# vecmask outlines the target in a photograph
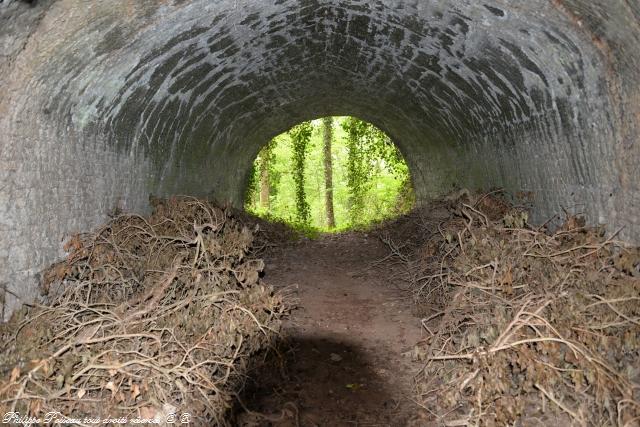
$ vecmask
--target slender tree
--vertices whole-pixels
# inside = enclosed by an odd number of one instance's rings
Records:
[[[311,218],[309,204],[307,200],[305,189],[305,161],[308,151],[313,129],[311,122],[304,122],[290,129],[289,134],[291,138],[293,157],[293,177],[295,185],[296,213],[297,220],[302,224],[308,226]]]
[[[326,117],[323,119],[324,135],[324,164],[325,186],[325,197],[326,215],[327,227],[330,229],[335,228],[334,202],[333,197],[333,179],[332,154],[333,125],[333,121],[332,117]]]
[[[271,142],[261,150],[260,155],[259,169],[260,179],[260,206],[268,212],[270,207],[270,200],[271,186],[269,169],[271,165],[270,164],[273,156],[272,149],[273,143]]]
[[[259,181],[257,174],[259,163],[259,158],[256,158],[256,161],[253,162],[249,174],[247,185],[247,189],[245,195],[245,207],[250,211],[254,210],[257,206],[257,200]]]
[[[270,206],[269,205],[270,192],[269,173],[268,165],[264,158],[261,162],[260,173],[260,206],[264,209],[268,211]]]
[[[366,138],[366,123],[353,117],[350,117],[341,124],[347,134],[346,147],[347,145],[347,160],[346,164],[347,174],[347,187],[349,191],[349,197],[348,208],[351,225],[356,225],[361,223],[364,218],[365,212],[365,199],[367,191],[368,175],[369,169],[365,158]]]

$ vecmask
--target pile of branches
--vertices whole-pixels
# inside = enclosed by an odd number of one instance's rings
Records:
[[[188,413],[191,422],[197,425],[223,425],[243,381],[251,357],[272,344],[287,309],[282,296],[260,281],[263,260],[252,258],[253,232],[226,212],[204,201],[190,198],[174,198],[166,200],[153,199],[154,213],[150,216],[118,215],[95,233],[76,235],[65,246],[69,257],[48,269],[42,282],[47,304],[21,310],[1,331],[4,348],[0,354],[0,367],[4,379],[0,387],[0,412],[17,412],[24,416],[40,417],[51,411],[76,419],[136,418],[164,422],[174,414]]]
[[[417,401],[439,426],[563,425],[590,426],[638,426],[640,418],[640,251],[615,240],[615,235],[607,237],[604,228],[586,228],[583,219],[568,214],[563,226],[553,232],[529,226],[526,210],[515,207],[497,194],[474,194],[464,191],[434,204],[431,210],[440,214],[423,213],[420,246],[410,254],[394,250],[407,260],[411,288],[424,316],[423,324],[427,337],[414,348],[415,357],[426,363],[417,378]]]

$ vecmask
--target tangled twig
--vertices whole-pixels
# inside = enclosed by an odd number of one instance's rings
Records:
[[[253,233],[227,213],[201,200],[190,198],[176,198],[167,200],[154,200],[155,213],[147,218],[137,215],[119,215],[95,233],[74,236],[67,244],[68,258],[47,271],[44,289],[48,292],[49,304],[32,307],[3,328],[2,333],[13,337],[13,345],[3,350],[0,367],[6,377],[0,388],[0,399],[6,410],[36,417],[50,411],[59,411],[66,416],[164,418],[172,412],[188,411],[199,425],[225,425],[233,397],[243,384],[249,356],[268,347],[278,331],[280,319],[288,311],[282,297],[260,281],[259,273],[264,263],[250,258]]]

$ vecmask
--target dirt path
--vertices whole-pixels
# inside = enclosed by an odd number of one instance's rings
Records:
[[[293,349],[285,357],[285,365],[281,375],[270,372],[257,373],[259,380],[245,396],[247,407],[264,415],[245,418],[241,424],[267,426],[404,426],[415,408],[411,400],[413,375],[419,368],[407,354],[421,335],[419,319],[412,314],[410,302],[389,283],[392,272],[384,268],[373,270],[366,267],[388,253],[377,239],[359,233],[326,237],[312,241],[305,241],[266,258],[266,280],[275,285],[296,287],[299,307],[285,326],[284,335]]]

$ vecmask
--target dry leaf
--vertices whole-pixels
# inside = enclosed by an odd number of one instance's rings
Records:
[[[42,407],[42,403],[43,401],[39,399],[35,399],[31,401],[29,405],[29,411],[32,416],[38,417]]]
[[[110,381],[106,384],[105,388],[111,391],[112,395],[112,399],[116,394],[117,390],[117,386],[112,382],[114,381]]]
[[[143,407],[139,409],[140,414],[140,418],[147,420],[154,419],[156,412],[154,408],[146,406],[148,407]]]
[[[40,363],[42,363],[42,370],[46,378],[47,377],[48,377],[51,371],[50,370],[50,363],[48,360],[44,360]]]
[[[78,399],[82,399],[82,397],[86,394],[86,390],[82,388],[80,388],[77,393],[77,395]]]
[[[10,379],[11,382],[16,382],[20,375],[20,368],[17,366],[13,368],[11,372]]]
[[[133,384],[131,388],[131,400],[134,401],[140,394],[139,386],[137,384]]]

